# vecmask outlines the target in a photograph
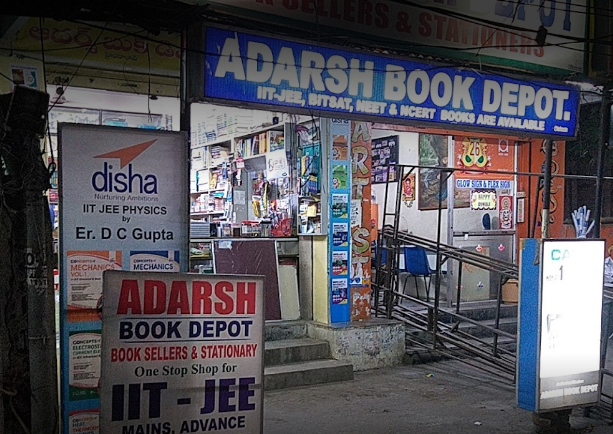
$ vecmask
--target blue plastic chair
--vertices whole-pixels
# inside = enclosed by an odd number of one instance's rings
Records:
[[[424,248],[417,246],[404,246],[403,250],[404,252],[405,271],[414,277],[415,281],[416,292],[417,298],[419,298],[418,283],[417,277],[423,277],[426,290],[426,301],[429,301],[431,277],[434,272],[430,267],[428,260],[426,251]],[[405,288],[408,280],[408,276],[405,280],[403,287],[403,293],[405,292]]]
[[[386,248],[382,248],[381,253],[380,264],[381,266],[385,266],[387,262],[387,250]],[[376,266],[376,263],[378,251],[378,246],[376,242],[373,247],[373,254],[372,261],[373,267]]]

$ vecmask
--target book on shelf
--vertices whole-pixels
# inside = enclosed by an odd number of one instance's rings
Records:
[[[258,155],[259,153],[260,146],[259,141],[259,135],[257,135],[252,137],[251,138],[251,145],[250,147],[251,151],[250,156]]]
[[[284,133],[280,131],[268,131],[268,150],[271,152],[278,150],[284,149]]]
[[[259,154],[263,154],[267,152],[267,135],[265,132],[258,134],[259,140]]]

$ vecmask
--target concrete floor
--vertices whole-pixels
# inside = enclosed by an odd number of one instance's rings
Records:
[[[472,433],[487,434],[504,433],[513,434],[533,432],[532,413],[515,407],[515,386],[506,381],[457,361],[445,361],[424,365],[403,366],[357,373],[353,381],[275,391],[265,392],[265,434],[360,434],[364,433],[383,434],[448,434],[465,434]],[[607,426],[605,410],[599,407],[592,411],[589,418],[583,417],[582,409],[575,409],[571,417],[571,424],[575,433],[613,434],[613,426]],[[613,343],[610,343],[608,367],[613,360]]]

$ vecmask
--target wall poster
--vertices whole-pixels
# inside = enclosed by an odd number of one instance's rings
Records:
[[[439,185],[441,172],[437,167],[445,168],[449,166],[448,145],[449,141],[448,136],[429,134],[419,134],[419,165],[432,167],[425,169],[419,169],[418,184],[419,182],[418,195],[418,208],[421,210],[438,209],[439,197],[442,201],[442,207],[447,208],[448,189],[446,180],[443,182],[441,191],[439,191]],[[467,192],[460,197],[455,197],[454,207],[467,207],[469,203],[469,197]]]
[[[415,173],[406,174],[403,178],[402,185],[402,201],[409,206],[415,199]]]
[[[372,139],[372,173],[371,178],[372,184],[391,182],[396,180],[396,175],[397,169],[395,166],[398,162],[398,152],[399,136],[396,135],[377,139]]]
[[[515,145],[513,140],[508,138],[500,138],[464,137],[454,137],[454,144],[455,156],[454,167],[462,169],[455,171],[454,176],[456,192],[462,189],[488,189],[509,190],[513,188],[515,161]]]

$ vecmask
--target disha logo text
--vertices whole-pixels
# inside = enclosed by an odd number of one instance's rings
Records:
[[[94,173],[92,177],[92,187],[98,192],[132,193],[143,194],[158,194],[158,184],[157,177],[152,174],[144,174],[135,173],[132,164],[127,164],[127,170],[124,169],[120,172],[113,172],[113,166],[104,161],[103,169]]]

